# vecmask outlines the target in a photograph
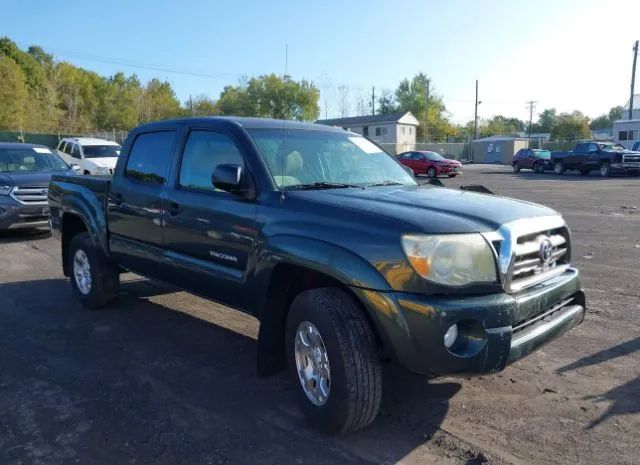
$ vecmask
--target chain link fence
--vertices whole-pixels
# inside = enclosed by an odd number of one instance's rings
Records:
[[[128,133],[125,131],[113,131],[96,131],[85,133],[76,133],[72,134],[68,133],[36,133],[16,131],[0,131],[0,142],[18,142],[44,145],[52,148],[56,148],[61,139],[69,137],[91,137],[104,139],[116,142],[122,145]]]

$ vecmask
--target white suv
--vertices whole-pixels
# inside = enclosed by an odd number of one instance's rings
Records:
[[[57,152],[68,164],[78,166],[77,170],[80,174],[103,175],[113,174],[116,163],[121,150],[121,146],[114,142],[102,139],[77,137],[79,138],[65,138],[61,140],[57,148]]]

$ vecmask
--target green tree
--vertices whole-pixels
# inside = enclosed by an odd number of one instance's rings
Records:
[[[616,106],[611,108],[607,114],[603,114],[592,120],[589,126],[592,129],[608,129],[612,128],[615,121],[623,118],[624,110],[622,106]]]
[[[22,128],[25,115],[25,110],[28,97],[28,93],[24,73],[14,60],[5,56],[0,56],[0,129],[9,130],[16,130]]]
[[[555,108],[546,109],[541,112],[538,118],[538,121],[532,125],[532,132],[539,133],[552,133],[554,128],[558,123],[558,117],[557,112]]]
[[[587,117],[579,111],[575,111],[570,113],[562,113],[557,116],[557,123],[552,129],[552,138],[566,140],[576,140],[591,138],[591,133],[589,129],[589,118]]]
[[[169,82],[163,81],[153,78],[147,85],[144,90],[142,108],[143,106],[143,121],[161,120],[181,116],[183,112],[172,88]]]
[[[279,119],[289,119],[305,121],[311,121],[317,119],[319,115],[319,92],[313,83],[303,80],[298,82],[291,80],[287,75],[284,79],[272,74],[252,78],[246,82],[242,82],[236,86],[225,86],[216,105],[221,115],[230,115],[267,117]]]
[[[194,116],[212,116],[217,115],[220,113],[216,102],[210,98],[205,95],[198,95],[191,100],[193,101],[186,101],[184,105],[186,113],[190,115],[191,113],[191,107]]]
[[[143,103],[143,92],[141,84],[136,75],[127,77],[122,73],[117,73],[104,81],[99,89],[99,107],[97,116],[96,127],[100,129],[106,129],[129,130],[140,123]]]
[[[479,130],[480,135],[483,137],[495,135],[504,135],[506,136],[515,135],[519,132],[524,131],[526,127],[525,123],[517,118],[513,117],[505,117],[501,115],[496,115],[490,119],[481,122]]]

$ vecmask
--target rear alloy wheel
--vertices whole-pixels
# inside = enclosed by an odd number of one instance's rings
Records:
[[[319,288],[305,291],[296,296],[287,315],[285,338],[288,363],[294,382],[298,387],[297,394],[303,410],[311,422],[321,430],[331,433],[344,433],[364,428],[374,420],[379,410],[382,392],[382,373],[373,330],[362,310],[351,295],[339,288]]]
[[[519,162],[515,162],[513,165],[513,171],[516,173],[520,172],[520,167],[518,163]]]
[[[436,178],[437,176],[437,172],[435,168],[433,167],[429,167],[431,168],[428,168],[426,173],[429,178]]]
[[[560,175],[564,173],[566,171],[562,162],[555,162],[554,165],[554,173],[558,175]]]
[[[600,165],[600,175],[603,177],[609,177],[611,174],[611,169],[609,164],[607,163],[602,163],[604,164]]]
[[[118,268],[109,263],[103,253],[94,246],[88,234],[84,232],[76,235],[71,239],[68,252],[68,261],[72,288],[77,298],[85,307],[93,309],[103,307],[116,297],[119,289],[119,275]]]

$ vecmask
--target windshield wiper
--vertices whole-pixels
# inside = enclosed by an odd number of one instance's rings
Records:
[[[298,184],[287,186],[285,186],[285,189],[294,190],[305,190],[322,189],[345,188],[362,187],[357,185],[343,183],[325,182],[317,182],[313,183],[303,184]]]
[[[369,184],[365,187],[387,186],[396,185],[403,185],[403,183],[394,181],[387,180],[381,182]]]

